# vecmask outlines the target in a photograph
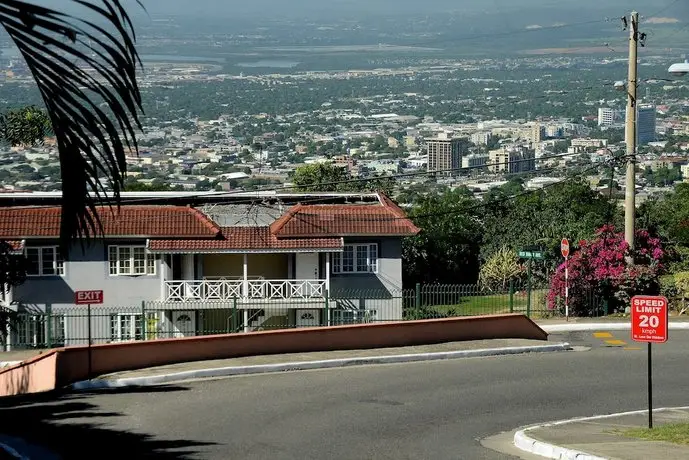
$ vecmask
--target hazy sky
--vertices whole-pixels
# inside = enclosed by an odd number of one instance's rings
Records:
[[[413,14],[420,15],[435,14],[450,11],[472,13],[478,12],[508,16],[511,11],[535,8],[561,16],[566,11],[578,11],[579,16],[589,12],[592,19],[601,14],[615,16],[637,8],[642,15],[648,15],[667,7],[662,15],[689,19],[689,0],[594,0],[385,0],[142,0],[150,15],[155,16],[167,15],[204,16],[213,18],[264,17],[286,16],[303,18],[345,15],[349,16]],[[57,7],[64,11],[72,2],[68,0],[31,0],[37,3]],[[132,14],[138,9],[135,0],[122,0]]]

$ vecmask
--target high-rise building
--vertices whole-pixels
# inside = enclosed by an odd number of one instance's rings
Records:
[[[428,164],[427,168],[429,172],[436,172],[440,171],[450,175],[454,172],[449,170],[461,168],[461,160],[462,150],[465,144],[461,138],[451,138],[447,133],[441,133],[438,137],[429,139],[426,142],[428,157]]]
[[[536,169],[535,160],[535,151],[525,146],[509,146],[494,150],[489,151],[489,161],[488,163],[489,171],[493,173],[516,173],[532,171]]]
[[[471,134],[470,141],[477,145],[485,145],[489,143],[493,136],[490,131],[482,131]]]
[[[642,106],[638,106],[637,111],[637,142],[639,146],[656,140],[656,107],[652,105],[644,105]]]
[[[623,122],[624,118],[623,112],[620,110],[607,107],[602,107],[598,109],[598,126],[609,126],[621,124]]]

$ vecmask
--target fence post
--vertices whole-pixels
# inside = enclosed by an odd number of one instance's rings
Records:
[[[509,285],[509,309],[510,313],[514,313],[514,280],[510,278]]]
[[[603,299],[603,316],[608,316],[609,312],[608,310],[609,306],[607,297]]]
[[[415,288],[415,308],[418,309],[421,307],[421,285],[420,283],[416,283]]]
[[[532,259],[529,259],[527,271],[528,272],[527,277],[527,304],[526,313],[528,319],[531,315],[531,302],[532,286],[532,282],[531,278],[532,274],[531,269],[532,263]]]
[[[46,340],[48,349],[52,348],[52,306],[49,302],[46,306]]]
[[[324,292],[324,305],[323,314],[321,320],[321,325],[324,326],[328,326],[330,325],[329,314],[329,293],[327,289],[325,289]]]
[[[141,305],[141,322],[142,340],[147,340],[147,319],[145,301],[142,300]]]
[[[232,311],[232,322],[231,333],[236,333],[238,330],[237,309],[237,300],[236,295],[234,298],[233,296]]]

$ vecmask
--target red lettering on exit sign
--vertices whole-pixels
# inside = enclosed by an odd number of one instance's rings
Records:
[[[92,304],[103,304],[103,290],[91,290],[89,291],[75,291],[75,304],[79,305]]]

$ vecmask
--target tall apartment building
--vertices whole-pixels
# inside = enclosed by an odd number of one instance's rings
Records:
[[[620,110],[607,107],[602,107],[598,109],[598,126],[609,126],[621,124],[624,122],[624,112]]]
[[[452,174],[452,172],[446,170],[457,169],[461,167],[461,161],[462,151],[464,144],[460,138],[453,138],[445,133],[441,133],[438,137],[429,139],[426,142],[428,157],[428,162],[427,169],[429,172],[440,171],[446,171],[447,174]]]
[[[640,105],[637,109],[637,142],[639,146],[656,140],[656,107],[652,105]]]
[[[490,172],[495,173],[516,173],[532,171],[536,169],[535,160],[535,150],[524,146],[507,146],[489,152],[489,160],[488,167]]]
[[[489,143],[493,136],[490,131],[482,131],[478,132],[472,133],[470,138],[471,142],[477,145],[485,145]]]

